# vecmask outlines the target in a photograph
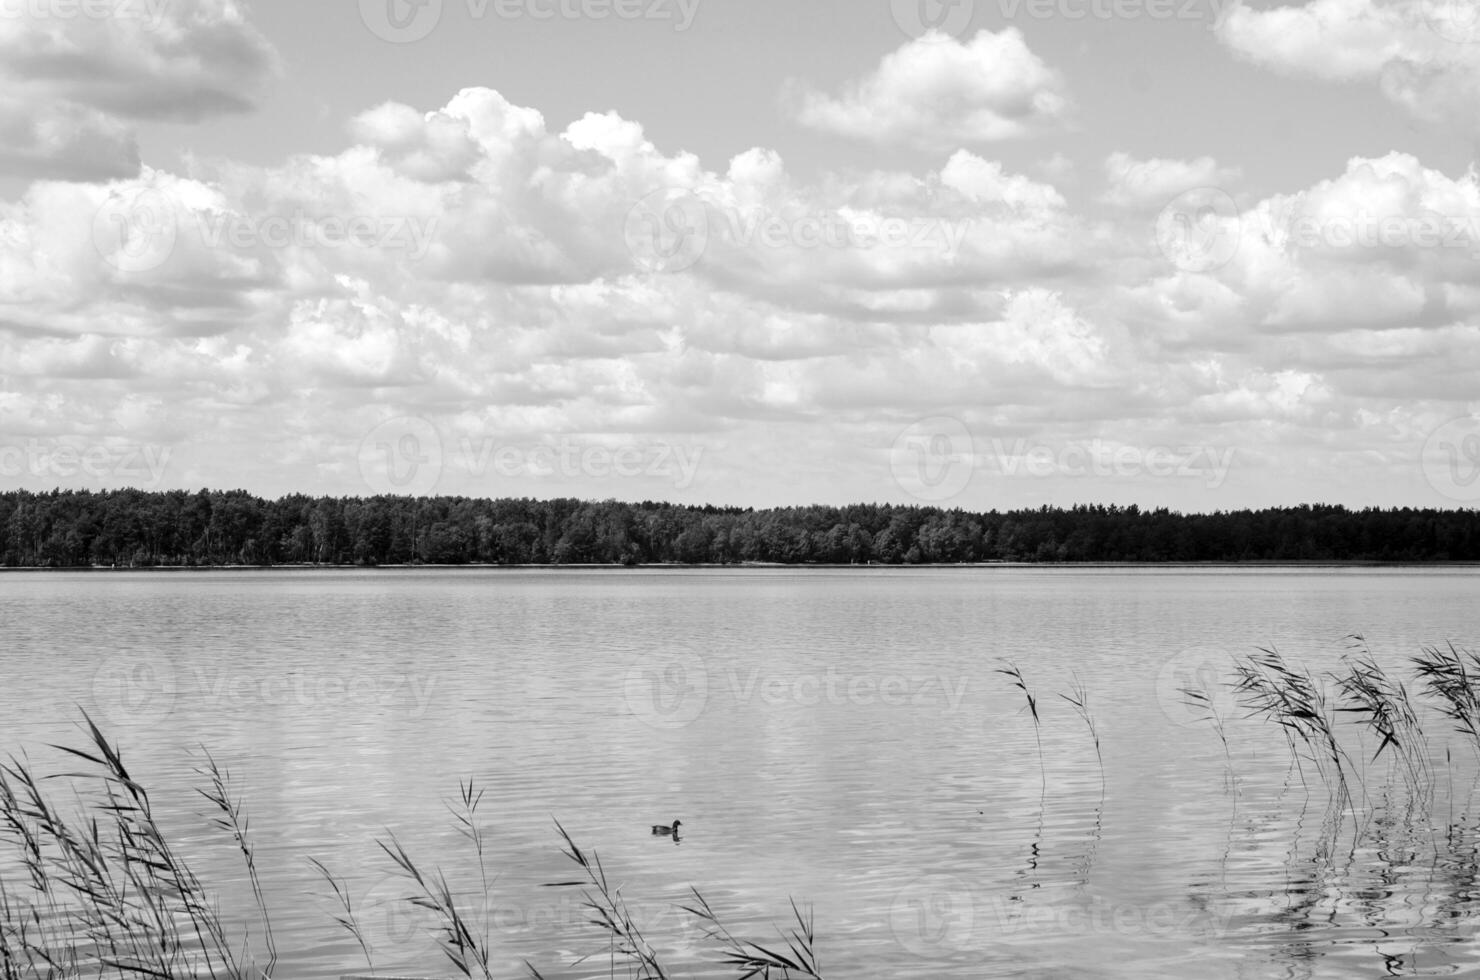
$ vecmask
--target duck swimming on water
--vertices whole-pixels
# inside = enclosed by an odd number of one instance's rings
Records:
[[[677,838],[679,835],[680,820],[675,819],[672,825],[653,825],[651,829],[652,834],[656,836],[671,836]]]

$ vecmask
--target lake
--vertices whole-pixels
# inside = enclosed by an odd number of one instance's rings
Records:
[[[1271,646],[1312,672],[1333,671],[1361,633],[1377,662],[1408,678],[1407,658],[1436,643],[1476,649],[1479,568],[966,567],[894,569],[308,570],[0,574],[0,748],[51,772],[77,768],[48,745],[81,743],[81,707],[116,740],[180,850],[220,897],[228,922],[251,922],[252,896],[239,858],[196,793],[202,745],[230,772],[249,819],[284,978],[328,978],[367,969],[361,946],[334,922],[335,900],[307,859],[316,857],[348,883],[378,969],[450,976],[420,917],[399,904],[409,889],[374,842],[392,833],[417,860],[438,866],[491,936],[495,976],[522,977],[527,959],[549,978],[609,976],[605,942],[587,923],[578,888],[544,886],[577,879],[554,823],[599,857],[648,937],[679,976],[728,976],[701,928],[679,909],[696,886],[736,935],[770,944],[791,921],[790,898],[814,913],[822,970],[830,977],[1366,977],[1480,971],[1480,836],[1474,748],[1433,710],[1421,714],[1436,775],[1417,800],[1372,736],[1341,722],[1360,776],[1351,813],[1333,807],[1314,767],[1296,767],[1276,725],[1244,714],[1225,687],[1232,659]],[[489,890],[450,810],[464,779],[478,786]],[[1230,747],[1178,691],[1211,684]],[[1015,664],[1036,700],[1036,722],[1004,664]],[[1099,741],[1069,700],[1080,690]],[[649,832],[680,818],[679,842]]]

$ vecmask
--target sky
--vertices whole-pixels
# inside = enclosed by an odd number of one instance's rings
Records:
[[[262,495],[398,493],[639,500],[754,506],[888,502],[983,509],[1100,503],[1205,511],[1312,503],[1459,508],[1480,501],[1480,10],[1473,0],[1319,0],[1288,6],[1205,0],[81,0],[0,0],[0,488],[245,489]]]

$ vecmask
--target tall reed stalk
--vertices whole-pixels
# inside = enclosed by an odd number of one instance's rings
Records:
[[[1040,766],[1040,778],[1043,792],[1046,796],[1046,768],[1041,737],[1041,720],[1038,709],[1038,702],[1036,697],[1028,686],[1019,667],[1011,660],[1004,660],[1004,667],[998,668],[997,672],[1010,678],[1016,688],[1022,692],[1032,719]]]
[[[1423,647],[1420,655],[1411,659],[1425,690],[1437,704],[1438,710],[1453,722],[1457,731],[1468,736],[1476,748],[1480,751],[1480,656],[1457,648],[1450,642],[1444,650],[1438,647]]]
[[[270,958],[262,973],[271,976],[278,960],[278,952],[273,934],[271,919],[256,866],[255,851],[248,835],[249,823],[240,797],[232,792],[231,776],[228,770],[218,765],[208,750],[201,747],[206,763],[196,769],[196,773],[208,779],[209,789],[196,789],[220,814],[213,820],[215,826],[231,835],[241,855],[248,874],[255,904],[263,923],[265,943]]]
[[[1060,697],[1069,703],[1087,727],[1095,749],[1102,791],[1103,795],[1105,781],[1104,764],[1099,733],[1094,717],[1089,707],[1089,699],[1087,690],[1077,673],[1072,673],[1073,681],[1069,695],[1061,693]]]
[[[668,980],[669,974],[660,961],[658,951],[643,934],[619,888],[612,885],[598,854],[581,849],[558,820],[554,823],[564,843],[563,854],[583,870],[583,881],[549,883],[547,887],[583,886],[583,906],[595,916],[590,920],[608,941],[615,963],[622,963],[635,980]],[[532,977],[543,980],[543,976],[533,965],[525,962]],[[580,958],[577,963],[591,957]]]
[[[1360,646],[1361,654],[1342,658],[1346,673],[1336,676],[1340,700],[1339,711],[1353,714],[1379,740],[1371,761],[1376,762],[1388,748],[1392,749],[1391,756],[1398,760],[1410,790],[1417,795],[1425,792],[1429,782],[1425,740],[1416,710],[1402,681],[1391,677],[1378,665],[1360,636],[1354,635],[1350,638]]]
[[[432,912],[437,925],[434,935],[438,947],[463,977],[492,980],[490,938],[486,931],[479,929],[470,921],[466,907],[452,888],[443,870],[439,867],[425,869],[417,863],[392,832],[386,838],[377,840],[376,844],[390,860],[396,873],[404,878],[415,887],[416,893],[406,899],[410,905]],[[482,904],[486,905],[486,893]]]
[[[1203,688],[1182,688],[1180,691],[1184,705],[1199,713],[1199,720],[1208,722],[1213,728],[1223,748],[1228,776],[1234,792],[1238,793],[1238,777],[1233,762],[1230,743],[1225,720],[1218,709],[1211,692]]]

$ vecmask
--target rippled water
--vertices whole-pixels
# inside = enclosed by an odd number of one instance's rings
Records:
[[[1398,667],[1424,644],[1476,645],[1476,569],[1000,569],[20,573],[0,575],[0,749],[27,752],[40,768],[69,768],[47,744],[78,741],[79,705],[105,723],[232,921],[245,922],[252,905],[242,868],[192,792],[201,744],[231,770],[248,808],[285,977],[331,977],[365,968],[357,943],[333,923],[334,904],[305,859],[315,856],[349,880],[378,968],[432,975],[451,973],[396,901],[406,890],[372,842],[391,830],[417,859],[440,865],[491,930],[497,975],[520,976],[527,958],[549,977],[607,976],[610,966],[573,889],[542,886],[576,877],[552,821],[596,852],[652,940],[682,975],[720,976],[700,928],[675,908],[696,885],[737,934],[768,942],[790,917],[789,897],[814,909],[823,966],[831,977],[1187,977],[1455,975],[1480,969],[1472,922],[1480,896],[1480,815],[1474,814],[1475,752],[1426,715],[1441,776],[1420,805],[1390,775],[1386,757],[1367,767],[1354,815],[1334,810],[1313,771],[1303,777],[1268,724],[1229,717],[1230,752],[1180,701],[1176,688],[1217,678],[1231,657],[1273,643],[1293,662],[1330,669],[1360,631],[1380,661]],[[446,808],[464,778],[482,787],[490,897],[481,901],[478,867]],[[998,670],[1004,657],[1020,666],[1042,713],[1041,754],[1021,693]],[[1103,778],[1089,730],[1066,700],[1076,674],[1086,690],[1103,751]],[[649,835],[650,824],[683,820],[681,843]]]

